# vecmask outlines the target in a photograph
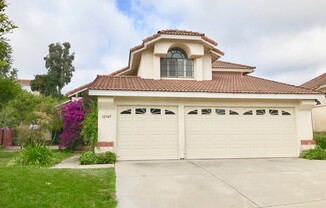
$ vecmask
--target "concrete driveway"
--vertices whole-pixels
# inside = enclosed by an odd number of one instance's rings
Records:
[[[326,161],[312,161],[288,158],[282,159],[242,159],[198,160],[160,161],[154,161],[120,162],[116,163],[117,185],[117,198],[119,203],[118,207],[123,208],[227,208],[232,207],[236,208],[255,207],[294,208],[315,208],[326,207]]]

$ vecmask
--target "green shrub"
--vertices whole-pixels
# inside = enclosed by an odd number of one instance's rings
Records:
[[[29,126],[25,125],[19,125],[15,130],[15,135],[14,140],[15,144],[19,145],[23,147],[24,147],[36,144],[43,144],[45,140],[45,133],[39,129],[30,129]]]
[[[99,155],[100,157],[100,164],[111,164],[116,162],[116,154],[112,152],[106,152],[104,153]]]
[[[82,124],[83,124],[83,128],[80,134],[91,147],[93,150],[95,147],[97,142],[98,134],[98,116],[97,103],[93,101],[92,100],[89,104],[89,108],[90,108],[89,112],[86,113],[85,118]]]
[[[31,144],[21,151],[17,159],[14,160],[14,164],[20,166],[29,166],[44,167],[48,167],[54,164],[56,161],[53,153],[50,149],[45,146],[41,144],[35,143],[37,144]]]
[[[314,149],[312,149],[304,151],[300,154],[300,157],[303,158],[311,160],[326,160],[326,150],[323,149],[318,146]]]
[[[326,134],[324,131],[323,133],[315,134],[314,136],[314,140],[316,140],[318,146],[323,149],[326,149]]]
[[[79,159],[82,165],[97,164],[98,164],[98,156],[94,153],[91,151],[86,151],[88,152],[84,152],[81,154]]]
[[[111,152],[101,153],[103,154],[97,154],[91,151],[87,151],[82,153],[79,159],[82,165],[97,164],[112,164],[116,162],[116,157],[115,153]]]

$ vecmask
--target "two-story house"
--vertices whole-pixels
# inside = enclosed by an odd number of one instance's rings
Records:
[[[311,110],[315,103],[315,99],[321,99],[324,95],[316,91],[255,77],[250,75],[256,67],[219,61],[224,54],[217,46],[216,42],[201,33],[181,30],[162,30],[156,34],[143,40],[142,44],[135,47],[130,50],[128,66],[109,75],[98,75],[94,81],[68,93],[70,97],[85,91],[91,96],[96,96],[98,101],[98,143],[101,151],[113,151],[117,153],[119,160],[183,159],[212,158],[244,158],[267,157],[297,157],[302,149],[308,148],[314,145],[312,138]]]

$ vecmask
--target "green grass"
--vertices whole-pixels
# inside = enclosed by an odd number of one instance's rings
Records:
[[[117,203],[115,199],[115,176],[114,169],[89,169],[85,170],[75,169],[53,169],[43,168],[21,167],[9,167],[5,165],[20,153],[5,152],[0,150],[0,207],[13,208],[33,208],[44,207],[48,208],[73,207],[80,208],[85,207],[94,207],[98,208],[105,207],[111,208],[115,207]],[[55,157],[60,158],[70,157],[71,153],[57,152]]]

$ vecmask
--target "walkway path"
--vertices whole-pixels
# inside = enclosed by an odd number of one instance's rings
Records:
[[[106,168],[110,168],[114,167],[114,164],[107,164],[89,165],[80,165],[79,158],[80,154],[75,154],[77,155],[73,155],[73,156],[62,161],[58,164],[50,168],[57,169],[93,169]]]

